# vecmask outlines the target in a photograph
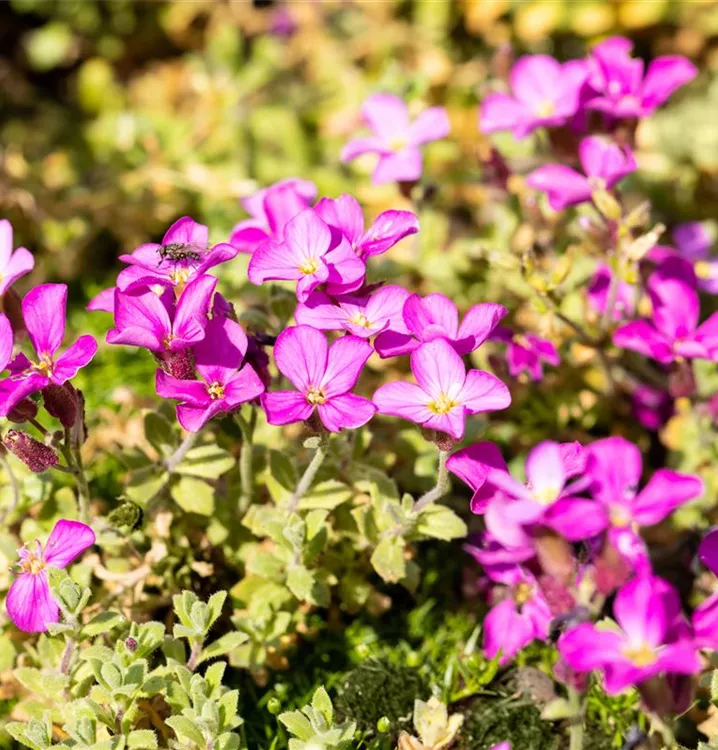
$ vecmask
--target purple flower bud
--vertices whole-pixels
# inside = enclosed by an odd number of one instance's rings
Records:
[[[7,415],[8,420],[15,423],[23,423],[36,417],[38,412],[38,406],[31,398],[25,398],[13,407],[13,408]]]
[[[2,441],[4,446],[24,463],[35,473],[41,473],[54,466],[58,463],[58,456],[54,450],[24,432],[9,429]]]
[[[124,644],[128,651],[132,653],[136,652],[138,647],[138,643],[136,639],[132,637],[128,637],[125,641]]]
[[[192,350],[188,348],[174,351],[167,351],[154,353],[162,371],[171,376],[181,380],[193,380],[195,377],[195,365]]]
[[[44,404],[46,411],[52,416],[58,419],[64,427],[69,429],[74,426],[78,418],[79,406],[78,393],[69,381],[61,385],[57,385],[51,384],[42,391]]]

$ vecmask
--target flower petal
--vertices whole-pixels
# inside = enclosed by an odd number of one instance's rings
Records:
[[[12,584],[6,598],[6,607],[11,620],[21,631],[33,633],[45,632],[48,625],[59,621],[59,607],[51,595],[46,571],[42,571],[36,575],[26,573],[19,576]]]
[[[592,189],[587,178],[570,168],[559,164],[549,164],[538,168],[529,174],[526,179],[526,184],[530,187],[545,193],[552,208],[558,211],[562,210],[569,206],[589,200],[592,194]]]
[[[380,155],[378,162],[373,174],[372,179],[374,184],[384,184],[390,182],[412,182],[417,180],[421,177],[422,167],[422,158],[420,150],[415,147],[407,147],[397,152]]]
[[[632,505],[632,517],[640,526],[648,526],[657,524],[677,508],[687,502],[700,496],[705,491],[704,483],[699,477],[681,473],[666,469],[659,469],[653,475],[645,487],[636,497]]]
[[[174,335],[183,343],[195,343],[204,338],[208,320],[207,316],[218,280],[215,276],[203,275],[195,278],[184,289],[177,303],[172,329]]]
[[[25,247],[17,248],[0,274],[0,295],[4,295],[17,279],[31,271],[34,267],[34,257]]]
[[[655,108],[664,103],[676,89],[686,84],[697,76],[698,70],[686,57],[677,56],[662,56],[655,59],[649,64],[641,89],[642,98],[644,107]]]
[[[32,373],[24,377],[10,378],[3,380],[0,384],[0,416],[7,416],[14,406],[31,394],[41,390],[49,384],[49,378],[39,373]]]
[[[400,136],[407,136],[409,129],[409,118],[407,105],[402,99],[392,94],[384,93],[377,93],[367,98],[362,105],[362,117],[375,134],[386,140],[390,140]]]
[[[264,393],[261,397],[262,406],[266,413],[268,423],[274,425],[283,425],[303,421],[310,417],[314,408],[307,400],[303,394],[296,391],[279,391],[268,393]]]
[[[225,384],[224,391],[225,395],[224,400],[228,408],[231,409],[241,404],[255,399],[261,395],[265,390],[265,386],[254,369],[249,365],[245,365],[235,374],[230,377]]]
[[[561,636],[558,642],[558,648],[561,655],[573,670],[581,672],[588,672],[622,660],[623,639],[619,633],[606,630],[600,630],[590,623],[583,623],[569,630]]]
[[[464,406],[469,414],[499,410],[506,408],[511,404],[511,394],[505,383],[490,373],[484,371],[472,369],[466,375],[466,379],[458,397],[459,402]]]
[[[64,337],[66,318],[67,286],[63,284],[46,284],[35,287],[25,295],[22,304],[22,315],[32,344],[39,356],[47,355],[51,357],[60,347]]]
[[[637,352],[665,364],[672,362],[674,357],[670,341],[651,324],[648,320],[640,319],[628,323],[619,327],[613,334],[613,342],[618,347]]]
[[[6,369],[12,357],[14,342],[14,336],[11,324],[8,318],[4,313],[0,313],[0,371]]]
[[[409,136],[410,142],[414,145],[420,145],[445,138],[450,134],[451,127],[449,118],[446,109],[442,107],[432,107],[425,110],[419,114],[409,127]]]
[[[414,213],[407,211],[388,210],[382,213],[376,218],[371,226],[358,240],[356,244],[356,250],[360,257],[367,257],[382,254],[398,243],[402,239],[419,231],[419,223],[418,218]]]
[[[94,357],[97,351],[98,347],[97,343],[94,337],[90,335],[84,335],[80,337],[58,357],[54,364],[51,379],[53,383],[60,385],[74,377],[80,369],[86,366]]]
[[[450,344],[445,339],[436,339],[422,345],[411,354],[411,369],[420,387],[434,400],[447,397],[456,400],[466,381],[466,370],[463,362]],[[467,392],[466,399],[472,401],[478,396],[481,391],[481,383],[477,381]]]
[[[698,552],[698,556],[702,564],[709,568],[715,575],[718,575],[718,529],[714,529],[703,538],[700,544]]]
[[[377,352],[382,359],[408,354],[420,346],[420,342],[410,334],[400,332],[393,330],[386,330],[379,334],[375,340],[374,345]]]
[[[180,379],[169,375],[162,370],[158,370],[156,374],[156,382],[155,382],[157,394],[162,397],[184,402],[190,405],[196,406],[204,408],[207,404],[211,400],[207,390],[207,384],[201,381]]]
[[[667,615],[668,611],[664,604],[665,584],[655,577],[649,575],[635,578],[623,586],[616,596],[613,606],[614,616],[626,634],[630,645],[656,647],[662,643],[669,624]]]
[[[216,382],[223,384],[232,376],[239,367],[247,350],[248,343],[246,335],[240,324],[228,317],[214,317],[206,326],[204,338],[195,344],[193,348],[197,370],[205,381],[209,384]]]
[[[458,331],[458,310],[455,304],[443,294],[435,293],[422,298],[417,294],[412,294],[406,301],[403,312],[404,321],[409,331],[422,341],[428,341],[438,338],[455,339]]]
[[[349,393],[333,397],[317,407],[320,418],[326,429],[332,432],[337,432],[343,429],[355,429],[367,423],[377,411],[377,407],[368,399]]]
[[[526,477],[534,495],[541,496],[548,492],[554,493],[557,498],[566,481],[566,474],[559,444],[553,441],[543,441],[534,447],[530,452],[526,461]]]
[[[64,568],[83,552],[95,543],[95,534],[91,527],[81,522],[61,519],[54,526],[45,546],[44,555],[45,562],[52,567]]]
[[[301,262],[295,255],[292,249],[284,243],[279,243],[272,240],[268,240],[256,248],[252,255],[248,269],[248,277],[251,283],[259,285],[269,280],[285,280],[296,281],[302,278],[304,274],[298,269]]]
[[[416,384],[405,382],[390,382],[379,387],[372,398],[380,413],[404,418],[422,424],[432,417],[433,413],[428,407],[429,396]]]
[[[455,338],[454,347],[459,354],[463,355],[475,350],[488,339],[502,318],[508,314],[508,310],[503,305],[490,303],[483,303],[471,307],[464,316]]]
[[[372,347],[366,340],[351,335],[340,338],[329,347],[325,372],[319,384],[327,397],[332,398],[350,391],[354,386],[362,370],[373,351]]]
[[[320,330],[341,330],[346,327],[347,313],[328,296],[322,292],[314,291],[309,296],[305,302],[298,304],[295,310],[295,319],[298,325],[307,325]]]
[[[274,347],[275,361],[280,372],[288,378],[296,388],[304,393],[311,387],[316,387],[322,382],[327,367],[328,349],[327,342],[324,334],[309,326],[302,325],[285,329],[279,336]]]
[[[586,473],[592,478],[592,491],[595,497],[605,503],[609,503],[617,499],[630,498],[636,490],[642,473],[642,456],[636,445],[620,437],[612,437],[596,441],[586,448],[587,456]]]

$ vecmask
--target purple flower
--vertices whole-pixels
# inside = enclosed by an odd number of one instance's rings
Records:
[[[475,350],[487,340],[499,322],[509,312],[502,305],[490,303],[477,304],[469,309],[459,326],[457,306],[449,299],[438,292],[422,298],[417,294],[412,294],[405,302],[402,313],[403,320],[396,320],[397,325],[378,335],[375,345],[378,354],[383,358],[397,356],[411,353],[423,343],[441,338],[448,341],[460,356]]]
[[[156,373],[156,386],[158,395],[182,402],[176,408],[179,423],[189,432],[197,432],[211,419],[218,414],[233,411],[243,403],[257,398],[265,389],[261,380],[251,366],[242,364],[248,346],[247,337],[239,324],[227,317],[214,317],[207,325],[204,338],[195,345],[193,349],[196,369],[202,380],[185,380],[176,378],[162,371]]]
[[[549,341],[529,333],[524,334],[516,333],[505,327],[497,327],[491,338],[508,343],[505,354],[509,372],[512,377],[517,377],[524,371],[528,372],[533,381],[539,382],[543,377],[543,362],[556,366],[560,365],[560,358],[555,346]]]
[[[673,400],[667,392],[644,384],[638,384],[632,392],[632,413],[641,425],[650,430],[657,431],[670,419],[674,412]]]
[[[364,216],[360,205],[352,196],[345,194],[336,199],[323,198],[316,204],[315,209],[322,220],[334,231],[344,236],[359,257],[365,260],[370,256],[382,254],[398,243],[402,239],[419,231],[418,219],[414,213],[407,211],[388,210],[382,213],[376,218],[369,229],[365,231]]]
[[[166,289],[160,298],[154,291],[132,292],[124,293],[116,289],[114,306],[115,328],[107,333],[107,343],[142,347],[154,352],[176,351],[190,347],[204,338],[208,314],[217,282],[216,277],[205,275],[196,278],[186,286],[175,306],[173,292]]]
[[[233,229],[228,243],[243,253],[252,253],[264,240],[271,239],[281,242],[285,225],[299,213],[310,206],[317,196],[316,186],[312,182],[297,178],[289,178],[280,181],[242,200],[242,205],[252,218],[239,222]]]
[[[329,346],[323,333],[309,326],[301,325],[284,330],[279,336],[274,347],[274,355],[277,368],[298,390],[266,393],[261,399],[269,424],[282,425],[308,420],[315,411],[325,428],[331,432],[357,428],[370,420],[376,411],[376,407],[367,399],[351,393],[363,368],[372,352],[371,346],[364,340],[355,336],[344,336]]]
[[[450,122],[445,109],[440,107],[427,108],[411,123],[406,102],[391,94],[381,93],[370,96],[362,106],[362,118],[373,132],[373,136],[354,139],[344,146],[341,156],[342,162],[348,162],[365,153],[376,153],[379,157],[372,179],[375,184],[397,181],[414,182],[422,176],[422,158],[419,146],[449,136]]]
[[[707,227],[702,222],[690,222],[674,226],[673,233],[674,240],[678,249],[678,257],[684,260],[692,266],[695,283],[699,288],[712,294],[718,294],[718,259],[711,257],[711,250],[713,243],[713,238]],[[693,278],[687,278],[688,283],[693,283]]]
[[[383,385],[375,393],[373,399],[380,413],[404,418],[417,423],[426,428],[445,433],[459,440],[463,437],[466,415],[498,410],[508,407],[511,401],[509,390],[504,383],[490,373],[474,369],[466,371],[462,359],[445,339],[436,339],[422,345],[411,354],[411,368],[417,383],[393,382]]]
[[[632,42],[624,37],[612,37],[595,46],[589,59],[592,70],[588,84],[597,94],[588,100],[585,107],[596,110],[618,119],[635,119],[651,115],[678,88],[692,80],[697,74],[697,68],[683,56],[661,56],[651,62],[644,76],[644,64],[642,60],[631,57]]]
[[[6,606],[9,615],[14,624],[21,630],[32,633],[46,631],[49,624],[57,623],[59,619],[59,607],[51,594],[48,578],[47,567],[63,569],[95,542],[95,535],[91,528],[83,523],[63,519],[56,523],[49,537],[44,549],[38,540],[32,547],[25,546],[19,550],[19,562],[20,574],[13,583],[7,595]]]
[[[389,285],[380,288],[367,297],[343,296],[335,300],[319,291],[313,292],[304,303],[297,305],[295,312],[296,322],[301,325],[309,325],[319,330],[344,330],[362,338],[368,338],[389,328],[403,328],[402,309],[410,293],[401,286]]]
[[[502,93],[491,94],[483,100],[480,112],[480,128],[482,133],[491,133],[504,130],[512,130],[515,138],[523,138],[538,128],[562,125],[577,112],[581,101],[581,93],[590,70],[584,61],[572,61],[562,64],[550,56],[539,54],[521,57],[513,66],[510,75],[510,85],[513,96]]]
[[[511,750],[511,744],[507,741],[503,741],[493,746],[488,750]]]
[[[18,354],[10,364],[11,376],[0,383],[0,415],[4,416],[25,397],[44,388],[50,384],[61,385],[75,376],[79,370],[91,361],[97,350],[97,343],[92,335],[82,335],[62,355],[55,357],[64,339],[66,320],[67,286],[63,284],[47,284],[33,288],[22,301],[22,314],[29,338],[37,354],[37,361],[32,361],[23,354]],[[0,346],[0,351],[9,346],[7,328],[0,331],[3,342]]]
[[[4,295],[17,279],[31,271],[34,266],[34,256],[24,247],[17,248],[13,253],[13,229],[9,221],[0,219],[0,296]]]
[[[712,360],[718,347],[718,313],[714,313],[702,324],[698,326],[700,310],[698,295],[692,287],[679,279],[666,277],[657,272],[649,278],[648,289],[653,305],[652,319],[640,319],[625,324],[615,331],[613,339],[616,346],[637,352],[665,364],[669,364],[680,358],[687,359],[699,358]]]
[[[486,657],[492,659],[501,651],[499,663],[504,666],[523,648],[536,639],[544,640],[548,637],[550,624],[553,617],[548,603],[542,593],[533,575],[526,569],[518,565],[505,565],[494,567],[486,567],[486,573],[490,579],[507,587],[506,596],[492,606],[483,623],[483,646]]]
[[[611,188],[626,176],[636,170],[637,166],[631,150],[626,146],[621,146],[602,137],[591,136],[581,140],[579,147],[579,156],[584,175],[562,164],[550,164],[540,167],[529,174],[526,179],[527,185],[546,194],[552,208],[557,211],[590,200],[594,192]]]
[[[284,241],[280,243],[269,240],[260,245],[253,254],[248,269],[249,280],[253,283],[259,285],[268,280],[285,280],[297,282],[296,291],[298,300],[303,303],[317,287],[325,283],[328,294],[348,293],[360,287],[365,275],[365,264],[354,252],[344,237],[334,238],[330,227],[322,220],[313,208],[304,210],[288,222],[284,231]]]
[[[97,311],[108,312],[114,314],[115,304],[115,297],[116,287],[111,287],[101,291],[90,300],[86,307],[87,311]]]
[[[632,685],[641,683],[662,673],[675,674],[693,674],[701,670],[701,665],[692,639],[681,633],[671,632],[681,609],[677,594],[666,582],[652,576],[645,575],[633,579],[618,592],[613,605],[613,612],[619,629],[601,629],[590,623],[581,624],[565,633],[559,640],[558,647],[561,654],[571,668],[581,672],[600,670],[604,671],[606,692],[613,695]]]
[[[698,556],[702,564],[709,568],[714,574],[718,575],[718,529],[712,529],[702,540],[698,552]]]
[[[598,313],[603,315],[606,309],[610,288],[614,274],[606,264],[600,264],[594,274],[587,291],[588,303]],[[633,315],[636,307],[637,297],[637,290],[635,286],[619,280],[616,289],[613,307],[612,319],[617,322]]]
[[[488,503],[497,492],[497,488],[488,481],[489,472],[494,468],[508,473],[508,468],[498,447],[492,442],[478,442],[457,451],[448,458],[446,466],[449,471],[459,478],[472,489],[473,494],[470,505],[472,512],[482,515],[486,510]]]
[[[701,603],[694,611],[691,620],[694,639],[699,648],[710,648],[712,651],[718,649],[718,594],[714,594]]]
[[[183,288],[194,277],[203,275],[211,268],[234,258],[239,252],[237,248],[225,243],[218,244],[210,248],[208,244],[208,226],[199,224],[187,216],[179,219],[166,231],[161,244],[153,243],[143,244],[130,254],[120,256],[120,260],[130,265],[120,272],[117,279],[117,287],[124,292],[158,285]],[[187,246],[192,256],[176,260],[171,257],[161,257],[162,248],[170,245]],[[199,261],[193,256],[199,255]]]

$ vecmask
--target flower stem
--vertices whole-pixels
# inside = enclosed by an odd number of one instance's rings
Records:
[[[569,732],[569,750],[583,750],[584,742],[583,710],[581,696],[579,692],[570,686],[568,688],[568,699],[573,711],[570,721],[571,721]]]
[[[171,456],[164,460],[164,466],[169,473],[173,473],[176,468],[181,462],[194,444],[199,434],[198,431],[194,433],[188,433],[187,435],[179,446]]]
[[[89,525],[90,517],[89,507],[90,499],[90,490],[84,468],[80,447],[73,444],[71,430],[65,427],[64,441],[60,449],[67,463],[67,467],[75,478],[79,516],[81,522]],[[56,466],[55,468],[62,470],[62,467]]]
[[[241,448],[239,470],[240,468],[241,492],[239,503],[239,514],[243,516],[252,502],[254,491],[254,481],[252,460],[253,456],[253,444],[252,444],[254,429],[256,424],[256,410],[253,409],[249,422],[242,417],[238,412],[236,415],[236,421],[242,433],[243,439]]]
[[[202,641],[198,641],[193,644],[190,655],[189,659],[186,666],[190,671],[194,671],[198,664],[199,658],[201,654],[203,643]]]
[[[448,472],[446,464],[449,452],[444,450],[439,450],[439,461],[437,481],[435,487],[420,497],[414,504],[413,509],[413,513],[419,513],[430,504],[441,498],[448,492],[450,485]]]
[[[320,468],[328,453],[328,439],[322,436],[318,444],[314,455],[310,463],[299,481],[295,490],[291,497],[288,509],[290,514],[295,512],[302,497],[308,490],[313,482]]]
[[[65,647],[62,654],[60,664],[60,671],[62,674],[69,675],[72,658],[76,644],[74,638],[66,636],[65,641]]]

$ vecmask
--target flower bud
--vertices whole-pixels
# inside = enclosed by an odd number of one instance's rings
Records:
[[[138,643],[136,639],[132,637],[127,637],[124,643],[126,649],[131,653],[135,653],[138,647]]]
[[[24,398],[10,410],[7,416],[8,420],[15,423],[22,423],[35,418],[38,412],[38,407],[35,401],[29,398]]]
[[[268,702],[267,707],[269,713],[276,716],[281,712],[281,702],[276,697],[272,697]]]
[[[183,349],[181,350],[155,353],[155,356],[161,369],[167,374],[173,377],[183,380],[193,380],[195,377],[195,365],[193,355],[191,349]]]
[[[260,343],[258,337],[252,335],[248,335],[248,345],[245,357],[245,362],[252,367],[266,388],[270,386],[272,379],[269,370],[269,357]]]
[[[79,407],[78,396],[78,391],[68,382],[62,385],[49,384],[42,392],[44,405],[47,412],[52,416],[58,419],[63,426],[68,429],[74,426],[78,418]]]
[[[40,473],[58,464],[58,456],[54,450],[24,432],[13,430],[9,430],[3,438],[3,445],[24,463],[35,473]]]

